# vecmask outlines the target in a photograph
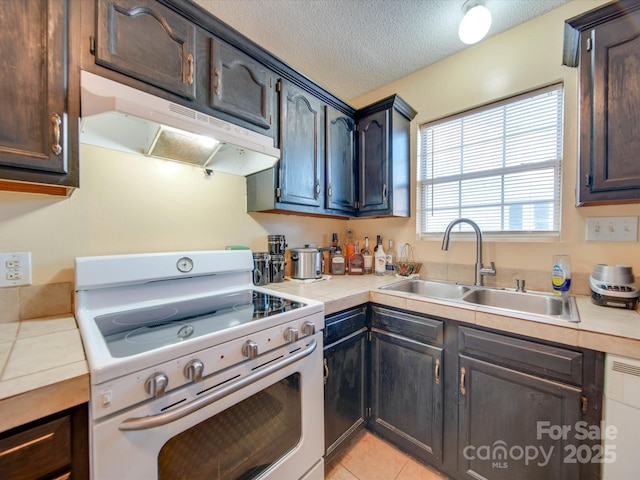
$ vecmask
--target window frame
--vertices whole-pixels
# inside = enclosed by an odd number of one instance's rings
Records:
[[[429,199],[425,198],[429,190],[433,195],[433,185],[450,183],[477,178],[490,178],[492,173],[502,176],[503,182],[500,189],[501,199],[500,205],[502,226],[504,225],[505,209],[509,204],[504,199],[505,190],[504,175],[519,172],[541,172],[545,169],[553,169],[553,179],[554,197],[552,203],[553,212],[551,229],[547,230],[524,229],[520,230],[493,230],[482,228],[485,238],[513,241],[547,241],[551,239],[557,240],[561,233],[562,222],[564,146],[564,82],[555,82],[548,85],[505,98],[418,125],[417,132],[416,211],[416,238],[428,240],[442,237],[444,227],[439,231],[426,231],[426,216],[429,210]],[[425,157],[426,148],[423,144],[423,132],[429,128],[464,119],[469,119],[479,114],[486,114],[528,99],[554,92],[559,92],[557,109],[558,120],[549,131],[556,130],[556,158],[524,165],[505,166],[506,155],[504,151],[507,135],[503,134],[501,138],[503,149],[501,157],[502,167],[485,169],[471,173],[462,173],[445,176],[447,182],[437,178],[431,178],[428,173],[429,165]],[[458,194],[458,212],[466,206],[461,200],[462,194]],[[476,204],[467,204],[467,208],[479,206]],[[461,165],[464,161],[463,153],[460,153]],[[462,151],[464,144],[460,142],[458,146]],[[466,215],[457,215],[452,220]],[[466,217],[475,220],[471,215]],[[466,236],[463,231],[462,238]],[[473,236],[470,232],[469,239]]]

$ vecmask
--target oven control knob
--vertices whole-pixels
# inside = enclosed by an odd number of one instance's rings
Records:
[[[258,355],[258,344],[251,340],[247,340],[242,347],[242,354],[249,359],[255,359]]]
[[[165,374],[161,372],[157,372],[152,375],[146,380],[145,385],[145,390],[150,396],[158,398],[164,395],[168,385],[168,378]]]
[[[294,342],[298,340],[298,329],[289,327],[291,328],[287,328],[284,332],[284,337],[285,341],[289,343]]]
[[[202,380],[204,368],[204,365],[202,361],[195,359],[187,363],[184,369],[184,373],[186,378],[190,381],[195,383]]]
[[[301,328],[303,334],[306,335],[311,335],[315,334],[315,324],[311,322],[304,322],[304,323]]]

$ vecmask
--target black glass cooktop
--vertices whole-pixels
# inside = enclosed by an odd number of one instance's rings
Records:
[[[196,299],[164,303],[157,305],[97,316],[95,322],[104,337],[112,357],[126,357],[226,329],[305,306],[306,304],[252,290],[242,290],[236,292],[213,295]]]

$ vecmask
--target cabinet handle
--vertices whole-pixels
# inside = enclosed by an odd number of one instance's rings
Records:
[[[434,375],[436,384],[440,384],[440,359],[436,359],[435,364]]]
[[[217,96],[219,93],[220,73],[219,69],[216,66],[214,69],[213,86],[214,94]]]
[[[325,357],[323,360],[324,370],[323,383],[326,385],[329,375],[329,370],[327,360]]]
[[[62,151],[62,148],[60,144],[61,136],[61,117],[57,113],[51,116],[51,120],[53,128],[53,142],[51,146],[52,152],[56,155],[60,155]]]
[[[385,202],[387,201],[387,184],[385,184],[384,183],[382,193],[384,203]]]
[[[6,456],[14,453],[19,451],[23,449],[50,439],[55,433],[49,433],[42,436],[26,442],[24,443],[0,452],[0,457]]]
[[[317,199],[319,197],[320,191],[320,185],[319,180],[316,180],[315,187],[315,198]]]
[[[462,395],[466,395],[465,378],[466,371],[464,367],[462,367],[460,371],[460,391]]]
[[[193,56],[190,52],[187,56],[188,69],[188,73],[186,78],[186,82],[191,85],[193,84],[194,64],[194,60]]]
[[[331,198],[332,198],[332,188],[331,183],[328,187],[327,192],[328,197]]]

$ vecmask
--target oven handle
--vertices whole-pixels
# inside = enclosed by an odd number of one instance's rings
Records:
[[[208,395],[200,398],[188,404],[179,407],[174,410],[155,415],[126,419],[117,427],[122,431],[133,431],[149,429],[165,425],[184,417],[249,385],[279,370],[284,368],[313,353],[317,346],[317,341],[313,338],[306,348],[299,351],[279,362],[271,364],[263,369],[251,374]]]

